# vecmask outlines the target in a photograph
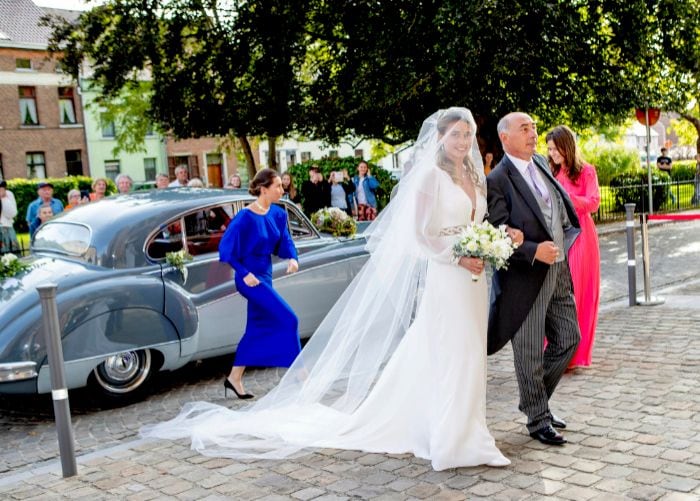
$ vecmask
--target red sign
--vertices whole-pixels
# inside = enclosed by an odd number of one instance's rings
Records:
[[[661,112],[660,108],[648,108],[649,125],[652,126],[657,122],[660,116]],[[646,115],[645,111],[648,109],[642,108],[637,108],[635,112],[637,120],[643,125],[646,125]]]

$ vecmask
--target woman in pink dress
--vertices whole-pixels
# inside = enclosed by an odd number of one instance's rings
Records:
[[[569,364],[569,368],[590,366],[597,322],[600,290],[600,255],[598,237],[592,214],[597,211],[600,203],[600,195],[596,172],[593,165],[583,162],[578,149],[573,131],[564,124],[556,127],[546,135],[549,159],[553,174],[570,196],[580,222],[581,234],[569,251],[568,257],[574,288],[574,292],[581,338],[577,351]]]

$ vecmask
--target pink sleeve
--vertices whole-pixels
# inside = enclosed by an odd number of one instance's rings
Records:
[[[579,182],[583,189],[583,195],[569,195],[576,210],[580,212],[592,213],[598,210],[600,203],[600,193],[595,168],[591,165],[585,164],[580,177]]]

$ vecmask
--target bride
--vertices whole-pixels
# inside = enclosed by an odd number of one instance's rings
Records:
[[[452,256],[452,247],[461,228],[484,219],[486,208],[485,178],[475,138],[476,126],[469,109],[451,108],[433,114],[424,121],[413,151],[410,171],[404,174],[394,198],[368,229],[368,262],[335,305],[277,386],[261,399],[240,411],[205,402],[190,402],[174,420],[142,428],[143,437],[190,438],[194,449],[205,455],[238,458],[283,458],[302,453],[303,449],[323,447],[382,453],[408,453],[430,460],[435,470],[474,465],[506,466],[511,462],[501,454],[486,426],[486,341],[488,306],[483,260],[462,257],[458,262]],[[471,280],[471,274],[481,275],[478,281]]]

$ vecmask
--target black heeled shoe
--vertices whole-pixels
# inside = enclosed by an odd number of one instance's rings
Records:
[[[228,379],[229,378],[225,378],[224,382],[225,394],[225,398],[227,395],[227,390],[229,389],[233,390],[233,391],[239,399],[249,399],[254,398],[254,395],[247,393],[242,393],[244,394],[239,393],[233,385]]]

